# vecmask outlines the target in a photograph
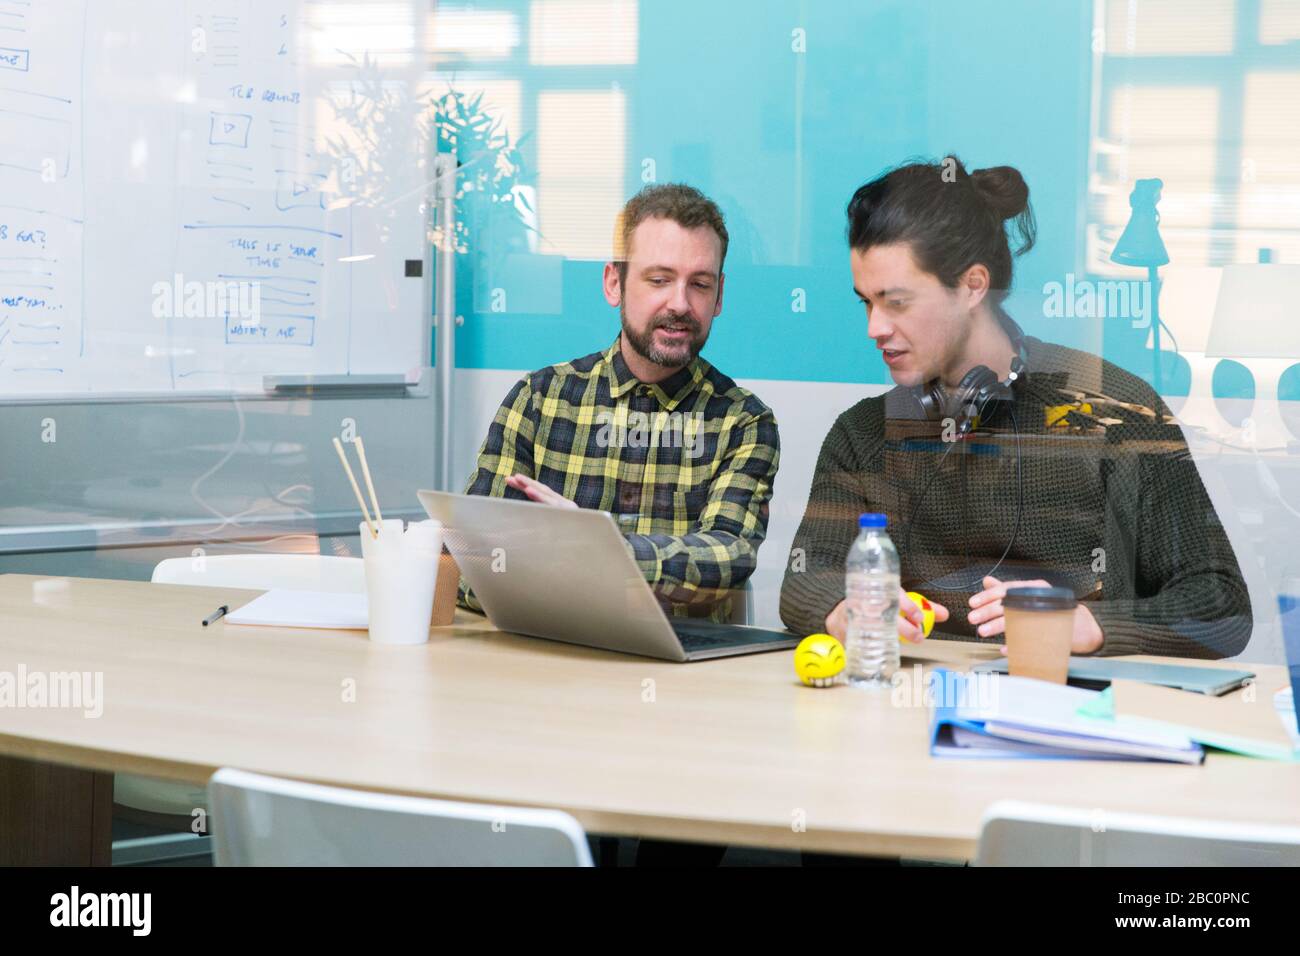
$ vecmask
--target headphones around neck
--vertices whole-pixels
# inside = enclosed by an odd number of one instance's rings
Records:
[[[1008,317],[1004,324],[1016,350],[1011,362],[1008,378],[1000,380],[988,366],[978,365],[969,370],[950,394],[937,377],[914,389],[914,394],[926,419],[937,422],[951,418],[955,423],[958,436],[963,436],[984,424],[990,424],[998,419],[1002,413],[1014,400],[1014,386],[1026,376],[1026,354],[1022,329]]]
[[[921,588],[948,591],[979,590],[983,578],[995,573],[1012,550],[1018,537],[1023,513],[1023,475],[1019,431],[1014,412],[1014,386],[1027,376],[1027,358],[1023,330],[1003,312],[1001,319],[1016,351],[1011,361],[1008,378],[1000,381],[992,370],[982,364],[965,373],[950,397],[938,378],[915,388],[914,393],[926,418],[937,422],[951,417],[957,425],[956,438],[960,439],[983,423],[988,424],[1004,412],[1009,415],[1015,437],[1017,497],[1016,521],[1005,549],[989,571],[957,584],[943,584],[938,580],[927,581]],[[908,520],[903,551],[909,553],[913,526],[932,485],[948,455],[960,442],[951,440],[925,484]]]

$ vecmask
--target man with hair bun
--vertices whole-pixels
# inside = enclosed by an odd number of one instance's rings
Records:
[[[793,545],[804,560],[787,568],[781,595],[781,619],[798,634],[824,631],[845,639],[844,564],[861,512],[885,512],[900,555],[902,591],[919,591],[932,601],[941,630],[952,636],[1001,644],[1004,627],[1002,599],[1011,585],[1066,586],[1076,595],[1072,654],[1144,654],[1213,658],[1237,655],[1251,636],[1250,600],[1235,556],[1178,428],[1160,396],[1142,380],[1096,355],[1026,336],[1003,306],[1012,282],[1012,258],[1034,246],[1036,226],[1024,177],[1010,165],[968,171],[956,156],[934,163],[912,161],[859,187],[846,207],[853,289],[866,310],[868,336],[879,350],[897,387],[883,395],[863,400],[840,415],[821,447],[807,507]],[[922,640],[920,608],[901,593],[900,637]]]

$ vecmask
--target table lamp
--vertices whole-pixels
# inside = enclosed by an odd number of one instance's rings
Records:
[[[1129,198],[1131,213],[1129,221],[1110,255],[1111,261],[1120,264],[1147,268],[1150,287],[1151,321],[1153,356],[1153,386],[1158,395],[1161,391],[1159,293],[1158,267],[1171,261],[1158,230],[1159,214],[1156,208],[1163,184],[1161,179],[1141,179],[1136,181]]]
[[[1262,358],[1273,359],[1300,358],[1300,323],[1297,309],[1300,302],[1300,265],[1262,262],[1226,265],[1223,269],[1222,278],[1205,350],[1206,356],[1224,359]],[[1277,395],[1282,422],[1293,437],[1300,438],[1300,362],[1282,371],[1277,383]],[[1220,367],[1241,364],[1221,361]]]
[[[1300,358],[1300,265],[1271,263],[1242,263],[1225,265],[1205,351],[1206,356],[1240,358]]]

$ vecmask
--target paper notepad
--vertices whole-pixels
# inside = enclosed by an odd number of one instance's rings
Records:
[[[278,626],[310,628],[368,629],[369,623],[367,594],[363,593],[342,593],[279,589],[273,589],[225,616],[226,623],[241,625]]]
[[[1113,711],[1117,718],[1140,723],[1145,726],[1185,733],[1204,745],[1256,757],[1288,761],[1300,760],[1300,755],[1284,722],[1285,718],[1272,701],[1262,696],[1247,696],[1239,692],[1225,697],[1213,698],[1127,681],[1115,681],[1110,689]]]

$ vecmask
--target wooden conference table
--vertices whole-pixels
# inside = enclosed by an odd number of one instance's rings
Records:
[[[573,814],[588,832],[821,851],[959,859],[974,856],[981,814],[997,799],[1012,798],[1088,808],[1294,825],[1300,817],[1300,766],[1211,753],[1203,766],[1102,762],[941,760],[927,756],[927,708],[844,686],[816,690],[797,684],[789,651],[679,665],[515,636],[462,611],[452,626],[434,629],[428,645],[397,647],[372,644],[364,632],[199,625],[219,604],[242,605],[260,592],[106,580],[0,575],[0,671],[103,673],[103,714],[92,719],[79,710],[0,707],[0,854],[8,860],[108,861],[106,801],[114,771],[200,783],[224,766],[343,786],[434,797],[558,808]],[[934,639],[908,652],[904,667],[940,662],[961,666],[994,656],[997,649]],[[1283,667],[1261,666],[1256,693],[1267,706],[1286,679]]]

